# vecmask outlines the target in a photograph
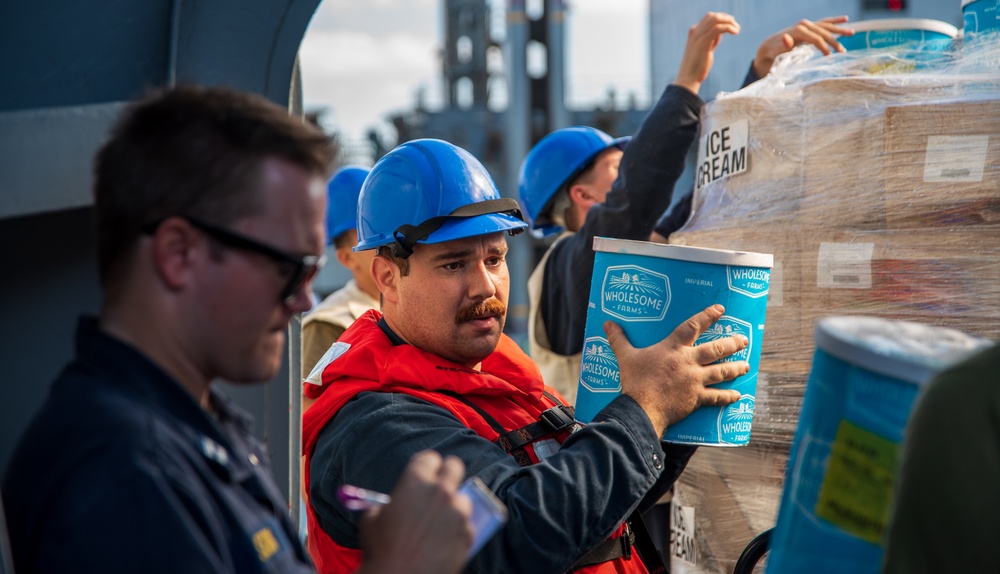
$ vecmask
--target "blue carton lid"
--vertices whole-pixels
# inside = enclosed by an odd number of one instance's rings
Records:
[[[906,321],[867,316],[832,316],[819,320],[815,333],[815,343],[818,348],[837,358],[870,371],[916,384],[924,384],[939,371],[991,345],[989,340],[973,336],[954,329]]]

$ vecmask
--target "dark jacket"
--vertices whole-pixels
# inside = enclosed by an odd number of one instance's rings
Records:
[[[592,247],[595,235],[621,239],[648,240],[658,218],[670,204],[674,185],[684,169],[685,156],[698,131],[700,113],[703,103],[699,97],[682,87],[671,85],[665,91],[627,147],[621,160],[618,176],[604,203],[592,206],[580,230],[554,244],[547,262],[541,297],[541,314],[552,350],[560,355],[572,355],[582,350],[595,253]]]
[[[668,210],[664,212],[654,226],[654,231],[663,237],[669,238],[671,234],[684,226],[690,216],[694,190],[689,188],[686,194],[680,197]],[[752,62],[742,86],[744,88],[760,79],[754,70]]]
[[[209,415],[178,383],[134,349],[100,331],[94,319],[82,319],[76,335],[76,357],[57,378],[44,405],[26,431],[11,460],[2,488],[17,572],[136,573],[218,573],[313,572],[288,516],[287,505],[274,484],[263,447],[250,434],[250,417],[213,391],[210,399],[216,416]]]

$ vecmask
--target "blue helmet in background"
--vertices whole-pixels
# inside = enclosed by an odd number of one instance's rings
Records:
[[[327,245],[332,244],[337,237],[349,230],[356,228],[358,198],[365,178],[370,171],[366,168],[355,166],[345,166],[336,171],[328,183],[328,201],[326,222],[327,232]]]
[[[598,154],[612,147],[623,149],[632,137],[613,138],[603,131],[588,126],[575,126],[555,131],[542,138],[529,152],[522,163],[519,175],[519,194],[531,223],[531,229],[550,233],[562,229],[552,221],[548,208],[557,192],[571,180],[589,167]]]
[[[399,145],[379,160],[366,178],[358,202],[358,244],[353,250],[360,251],[391,244],[397,256],[405,258],[411,254],[415,243],[432,244],[504,231],[514,235],[527,228],[516,200],[502,197],[487,170],[477,159],[465,150],[447,142],[435,139],[418,139]]]

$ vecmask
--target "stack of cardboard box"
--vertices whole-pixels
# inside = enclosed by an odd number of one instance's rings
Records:
[[[746,167],[739,172],[698,182],[691,220],[670,241],[680,244],[775,254],[750,446],[739,449],[700,448],[679,481],[674,501],[677,516],[688,516],[690,533],[677,532],[677,538],[692,536],[697,552],[671,557],[674,573],[731,572],[741,551],[754,536],[773,525],[781,493],[781,485],[814,351],[813,336],[817,320],[827,315],[872,315],[950,327],[987,338],[1000,339],[1000,77],[956,75],[942,70],[916,70],[907,75],[828,77],[779,86],[770,93],[753,88],[726,95],[705,107],[703,134],[746,121]],[[704,140],[698,158],[713,151]]]

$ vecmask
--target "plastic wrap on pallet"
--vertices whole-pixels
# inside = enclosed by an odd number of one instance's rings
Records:
[[[904,50],[861,51],[821,58],[812,48],[798,48],[780,58],[769,76],[738,92],[720,94],[703,112],[693,211],[687,224],[670,238],[671,243],[775,254],[750,447],[769,453],[787,451],[794,435],[814,349],[813,335],[818,318],[837,314],[871,315],[950,327],[994,340],[1000,337],[1000,34],[994,32],[934,54]],[[737,468],[717,462],[749,456],[737,450],[702,449],[679,481],[680,500],[695,509],[695,532],[713,544],[699,544],[699,565],[679,564],[682,572],[730,572],[741,549],[758,533],[772,524],[781,488],[765,502],[744,503],[733,497],[696,496],[693,502],[684,502],[684,492],[697,492],[708,485],[737,482],[761,496],[774,480],[768,464]],[[744,521],[741,529],[720,524],[718,515]],[[714,459],[710,465],[702,464],[702,455]],[[718,545],[733,537],[732,548]]]
[[[773,526],[776,519],[788,456],[788,450],[768,445],[752,444],[736,449],[700,448],[691,459],[683,474],[684,481],[677,485],[671,503],[671,543],[664,551],[670,556],[672,574],[685,574],[707,572],[731,573],[740,554],[748,542],[759,533]]]

